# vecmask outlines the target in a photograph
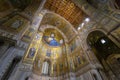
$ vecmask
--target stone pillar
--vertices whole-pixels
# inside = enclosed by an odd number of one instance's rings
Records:
[[[12,61],[15,55],[14,52],[15,54],[15,48],[14,47],[10,47],[6,52],[5,54],[7,54],[3,56],[0,62],[0,80],[1,78],[5,73]]]
[[[2,55],[5,55],[5,53],[9,47],[9,43],[5,42],[3,46],[0,46],[0,58],[4,56]]]
[[[20,67],[18,67],[14,75],[9,78],[9,80],[25,80],[28,76],[29,78],[32,73],[30,72],[21,71],[19,68]],[[19,63],[19,65],[20,65],[20,64]]]
[[[108,78],[107,78],[105,73],[101,70],[98,70],[98,71],[101,76],[103,80],[108,80]]]
[[[18,65],[17,63],[14,69],[11,73],[9,80],[23,80],[30,75],[30,72],[25,72],[20,70],[21,61],[20,63],[19,61]],[[13,59],[16,57],[22,57],[24,52],[23,50],[15,49],[14,54],[12,55],[14,55]],[[21,56],[21,54],[22,54],[22,55]],[[22,60],[22,59],[21,58],[21,60]]]

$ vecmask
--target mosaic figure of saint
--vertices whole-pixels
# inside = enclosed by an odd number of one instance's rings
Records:
[[[49,57],[51,56],[51,49],[48,49],[46,53],[46,56]]]
[[[35,48],[31,48],[29,51],[28,58],[33,58],[36,51],[36,49]]]

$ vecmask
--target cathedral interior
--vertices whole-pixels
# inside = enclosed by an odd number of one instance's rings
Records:
[[[0,0],[0,80],[120,80],[120,0]]]

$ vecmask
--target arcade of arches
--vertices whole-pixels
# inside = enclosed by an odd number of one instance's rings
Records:
[[[120,80],[120,10],[120,0],[0,0],[0,80]]]

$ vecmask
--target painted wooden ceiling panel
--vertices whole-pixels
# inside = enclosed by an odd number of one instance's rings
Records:
[[[68,21],[76,28],[78,27],[78,26],[82,21],[85,15],[82,10],[75,5],[71,0],[47,0],[47,2],[45,4],[44,8],[54,12],[60,15],[66,19]]]

